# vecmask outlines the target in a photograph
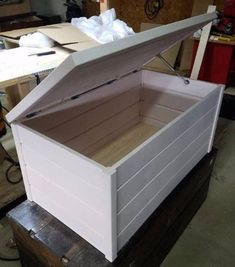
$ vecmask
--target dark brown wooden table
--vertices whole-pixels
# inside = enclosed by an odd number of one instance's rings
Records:
[[[73,267],[118,267],[159,266],[202,204],[206,198],[211,174],[216,157],[216,151],[214,148],[213,151],[205,156],[197,165],[184,179],[167,198],[138,231],[125,247],[120,252],[115,262],[110,263],[105,259],[104,255],[47,212],[36,204],[32,202],[26,201],[10,212],[8,215],[20,253],[23,267],[60,267],[64,266]]]

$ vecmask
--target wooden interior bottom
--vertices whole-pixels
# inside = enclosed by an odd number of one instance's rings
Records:
[[[103,165],[106,167],[111,166],[121,159],[138,146],[154,134],[161,128],[148,124],[144,122],[140,122],[123,133],[116,138],[109,142],[101,148],[89,155],[90,158]]]

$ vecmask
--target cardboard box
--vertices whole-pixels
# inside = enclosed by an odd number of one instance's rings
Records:
[[[6,38],[8,42],[10,42],[11,38],[13,43],[20,39],[21,36],[38,31],[46,35],[55,41],[57,45],[73,51],[81,51],[85,49],[99,45],[99,43],[94,40],[77,28],[73,26],[69,23],[59,23],[61,24],[56,24],[47,26],[43,26],[38,28],[32,27],[34,28],[28,28],[10,31],[0,33],[2,34],[0,35]]]

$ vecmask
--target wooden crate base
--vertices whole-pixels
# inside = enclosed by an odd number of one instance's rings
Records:
[[[73,267],[77,266],[84,267],[94,266],[99,267],[150,266],[159,266],[186,227],[205,199],[207,195],[210,177],[216,157],[216,151],[214,148],[211,153],[207,154],[174,190],[131,239],[125,247],[120,252],[117,258],[112,264],[105,259],[104,255],[48,213],[33,202],[26,201],[9,213],[9,217],[20,253],[23,266],[28,267],[34,266],[41,267],[46,267],[53,266],[60,267],[64,266]]]

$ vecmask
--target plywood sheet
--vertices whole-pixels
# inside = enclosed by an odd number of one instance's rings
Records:
[[[201,14],[206,13],[209,5],[213,5],[214,1],[215,0],[195,0],[193,6],[192,12],[192,16],[200,15]]]
[[[179,1],[170,0],[164,1],[164,5],[156,17],[156,18],[151,21],[146,16],[144,9],[144,5],[145,1],[141,0],[132,1],[126,0],[122,0],[120,4],[120,19],[126,22],[129,26],[133,27],[134,31],[138,32],[140,29],[140,24],[143,22],[151,22],[156,23],[165,24],[181,20],[190,17],[193,4],[193,0],[177,0]]]
[[[181,41],[180,43],[178,43],[163,53],[162,52],[162,56],[170,63],[170,65],[174,67],[178,56],[181,45]],[[146,65],[145,64],[144,68],[147,69],[155,71],[158,71],[166,73],[171,73],[172,75],[172,71],[158,58],[156,58],[150,62]],[[162,26],[161,24],[147,23],[141,23],[141,31],[143,31],[151,29],[157,27]]]
[[[174,67],[178,56],[181,45],[181,42],[168,49],[166,52],[162,53],[162,56],[167,60],[170,65]],[[172,71],[158,58],[156,58],[150,62],[146,65],[143,67],[146,69],[168,73],[172,74]]]
[[[193,41],[191,37],[189,38],[188,38],[184,41],[183,41],[181,53],[181,56],[179,70],[182,71],[186,71],[190,70],[191,65],[191,61],[193,48]]]
[[[90,157],[94,160],[105,166],[111,166],[119,160],[121,159],[131,151],[146,140],[160,129],[155,126],[150,125],[146,123],[141,122],[126,131],[115,139],[111,141],[105,145],[100,149],[91,154]]]
[[[73,44],[63,45],[63,47],[74,51],[80,51],[100,45],[99,43],[93,40],[92,41],[84,42],[75,43]]]
[[[15,30],[2,32],[0,33],[2,36],[11,38],[16,39],[22,36],[23,35],[25,35],[36,31],[37,29],[36,27],[33,27],[29,28],[19,29]]]

